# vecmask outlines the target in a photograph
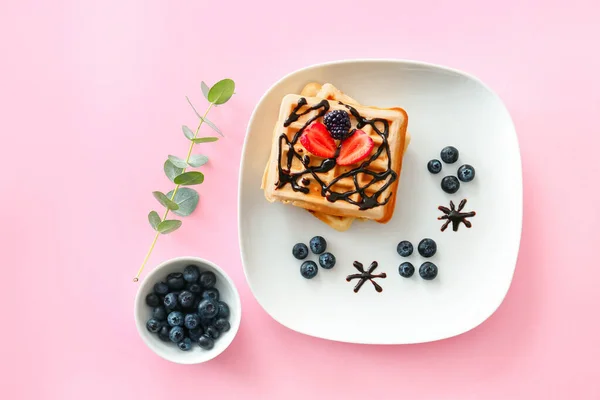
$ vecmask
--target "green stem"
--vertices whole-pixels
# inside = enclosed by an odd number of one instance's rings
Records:
[[[139,277],[143,271],[148,260],[154,248],[160,234],[157,230],[151,245],[145,257],[141,266],[133,280],[135,282],[139,282]],[[197,138],[200,129],[208,113],[214,104],[210,103],[209,107],[208,107],[198,125],[193,138]],[[185,161],[188,163],[192,153],[193,148],[195,144],[193,141],[191,141]],[[181,185],[177,184],[171,196],[171,201],[173,201],[175,196]],[[169,210],[167,207],[160,222],[166,220]],[[182,173],[186,173],[187,166],[183,169]]]

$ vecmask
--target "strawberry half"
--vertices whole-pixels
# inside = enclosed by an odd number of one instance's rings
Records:
[[[373,149],[374,143],[372,139],[362,130],[356,130],[350,137],[342,141],[340,152],[336,160],[338,165],[345,166],[357,163],[367,158]]]
[[[336,144],[325,125],[319,122],[314,122],[306,128],[300,139],[300,143],[312,154],[323,158],[331,158],[335,156],[336,148]]]

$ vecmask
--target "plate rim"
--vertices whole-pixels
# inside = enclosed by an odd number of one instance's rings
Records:
[[[265,91],[256,104],[248,121],[240,160],[238,176],[237,215],[238,240],[243,271],[247,283],[253,296],[264,311],[274,320],[281,325],[291,330],[311,337],[338,342],[371,345],[405,345],[434,342],[459,336],[475,329],[488,320],[504,302],[512,284],[521,248],[523,221],[523,179],[522,160],[520,144],[512,116],[501,97],[484,82],[474,75],[458,69],[438,64],[409,59],[379,58],[358,58],[356,59],[343,59],[312,64],[295,70],[285,75],[276,81]],[[465,330],[451,335],[429,340],[420,340],[407,342],[373,341],[366,340],[358,341],[326,337],[307,332],[290,326],[282,322],[270,313],[257,294],[249,278],[246,264],[245,247],[242,236],[242,220],[241,216],[243,176],[244,171],[242,167],[245,163],[247,155],[246,149],[249,141],[251,127],[256,119],[258,110],[265,100],[279,84],[297,74],[314,69],[335,65],[350,64],[356,63],[388,63],[436,69],[449,73],[460,75],[477,83],[498,100],[505,112],[511,127],[517,152],[516,165],[518,176],[518,196],[519,207],[517,239],[517,246],[514,258],[514,265],[506,291],[497,306],[484,318],[480,322]]]

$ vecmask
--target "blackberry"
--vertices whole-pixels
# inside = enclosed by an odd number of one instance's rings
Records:
[[[331,136],[335,139],[340,140],[346,139],[350,135],[349,131],[351,125],[350,118],[347,112],[342,110],[335,110],[327,113],[324,117],[324,123],[329,131]]]

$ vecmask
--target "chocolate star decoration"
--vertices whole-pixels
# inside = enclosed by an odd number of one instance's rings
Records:
[[[464,199],[459,203],[458,209],[456,211],[454,203],[450,200],[450,209],[441,205],[437,208],[445,214],[439,217],[438,216],[438,220],[447,220],[441,228],[442,232],[446,230],[450,223],[452,223],[453,231],[457,231],[461,222],[468,228],[471,228],[472,224],[467,219],[476,215],[476,211],[461,213],[468,200]]]
[[[374,287],[377,292],[382,292],[383,288],[372,279],[377,278],[386,278],[386,273],[374,274],[373,275],[373,271],[378,267],[378,263],[374,260],[367,271],[364,270],[362,262],[354,261],[353,266],[361,273],[357,274],[351,274],[346,277],[346,281],[349,282],[354,279],[359,279],[359,281],[354,288],[354,291],[356,294],[367,280],[371,281]]]

